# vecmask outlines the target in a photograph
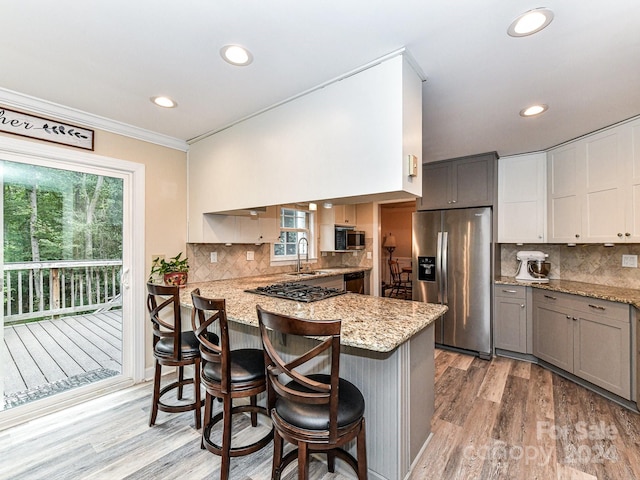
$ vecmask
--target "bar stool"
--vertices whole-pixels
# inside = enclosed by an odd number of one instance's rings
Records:
[[[273,425],[266,435],[249,445],[231,447],[233,414],[245,412],[250,413],[252,427],[257,427],[258,413],[269,419],[267,408],[257,406],[257,395],[266,391],[266,378],[264,364],[264,355],[262,349],[230,349],[228,325],[225,299],[209,299],[201,296],[198,288],[191,292],[193,307],[191,319],[193,330],[200,343],[200,349],[202,360],[202,383],[206,389],[204,420],[201,446],[222,457],[220,476],[221,480],[227,480],[229,475],[230,458],[254,453],[269,443],[273,437]],[[219,324],[220,334],[220,346],[213,343],[207,338],[207,331],[217,320]],[[222,444],[216,444],[211,437],[212,428],[222,420]],[[214,396],[222,400],[223,407],[221,412],[211,419]],[[233,399],[249,397],[249,405],[232,406]]]
[[[312,321],[265,311],[258,304],[257,309],[261,337],[263,344],[267,374],[268,405],[275,429],[272,479],[279,479],[285,467],[297,458],[298,462],[298,480],[308,480],[309,454],[315,452],[327,452],[328,471],[335,472],[335,457],[342,459],[356,472],[359,480],[367,479],[367,466],[364,412],[365,408],[364,397],[358,388],[351,383],[339,377],[340,340],[341,320]],[[325,338],[306,352],[285,362],[272,343],[268,331],[280,334],[312,337],[316,339]],[[330,374],[308,374],[300,371],[317,362],[317,357],[326,350],[330,363]],[[356,459],[341,447],[356,438]],[[298,446],[283,457],[283,440]]]
[[[195,428],[199,429],[201,425],[200,365],[201,361],[198,341],[193,332],[183,332],[178,287],[147,283],[148,294],[147,305],[153,327],[153,352],[155,359],[155,368],[153,398],[149,426],[154,426],[158,411],[176,413],[194,410]],[[187,404],[170,405],[162,398],[170,391],[177,390],[177,400],[183,400],[183,386],[193,383],[194,389],[194,401]],[[178,380],[161,388],[161,374],[162,366],[178,367]],[[184,367],[188,365],[194,365],[194,378],[184,378]]]

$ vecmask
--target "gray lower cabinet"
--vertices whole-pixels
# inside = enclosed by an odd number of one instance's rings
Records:
[[[494,348],[526,354],[527,353],[532,353],[528,340],[531,336],[530,327],[530,318],[527,297],[527,287],[522,286],[496,285],[494,292],[495,301],[494,306]]]
[[[628,305],[619,303],[534,289],[533,296],[533,352],[536,357],[560,368],[619,396],[631,400],[631,348],[630,311]]]

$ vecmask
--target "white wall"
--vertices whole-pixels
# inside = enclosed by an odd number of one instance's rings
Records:
[[[296,202],[393,192],[405,192],[417,196],[421,195],[421,172],[413,179],[408,178],[407,153],[416,155],[421,169],[421,81],[402,56],[396,56],[375,66],[248,119],[191,145],[189,152],[189,242],[202,242],[202,214],[206,213]]]

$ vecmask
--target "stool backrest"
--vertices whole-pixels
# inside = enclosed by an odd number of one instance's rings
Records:
[[[179,287],[147,283],[148,294],[147,301],[147,306],[153,327],[153,345],[155,351],[155,345],[162,339],[170,339],[169,343],[173,345],[172,352],[169,356],[173,360],[178,361],[182,360],[182,324],[180,308],[179,291]]]
[[[267,386],[269,410],[273,408],[278,397],[284,398],[290,401],[306,404],[328,404],[330,421],[328,426],[330,442],[337,438],[337,421],[341,320],[328,320],[324,321],[310,320],[264,311],[258,304],[257,309],[260,331],[265,357],[265,363],[267,374]],[[286,362],[272,343],[269,331],[281,334],[299,336],[313,337],[317,339],[324,338],[319,344]],[[314,359],[327,350],[330,358],[330,383],[324,383],[311,379],[308,375],[315,372],[300,372],[311,364]],[[302,390],[292,389],[291,381],[295,382]]]
[[[231,391],[230,352],[228,324],[226,313],[226,303],[224,299],[210,299],[200,295],[200,290],[197,288],[191,292],[193,307],[191,318],[192,327],[194,332],[200,343],[200,350],[203,363],[208,362],[219,363],[221,371],[221,383],[223,393],[228,393]],[[215,324],[215,322],[219,322],[220,335],[219,340],[220,346],[212,341],[217,340],[216,335],[209,335],[209,328]]]

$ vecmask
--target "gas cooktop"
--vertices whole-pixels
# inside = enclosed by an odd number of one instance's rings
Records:
[[[328,298],[346,293],[346,291],[340,289],[309,285],[291,282],[283,283],[270,285],[253,289],[247,289],[245,292],[280,298],[293,300],[303,302],[312,302]]]

